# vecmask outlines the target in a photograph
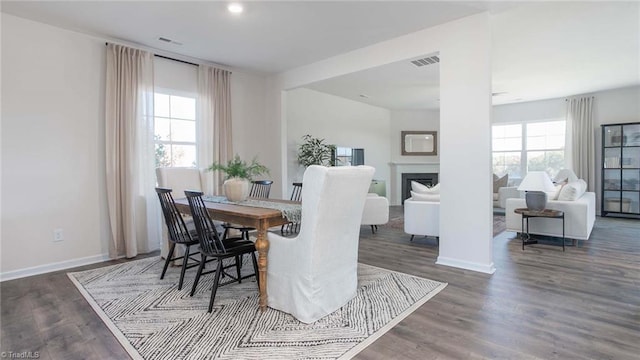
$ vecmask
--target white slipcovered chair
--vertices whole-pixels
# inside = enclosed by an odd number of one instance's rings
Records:
[[[302,217],[299,234],[295,237],[284,237],[272,232],[268,233],[270,248],[268,256],[267,284],[268,306],[289,313],[304,323],[312,323],[340,308],[356,295],[357,287],[357,265],[360,224],[366,196],[375,168],[368,166],[342,167],[325,167],[312,165],[304,172],[302,194]]]
[[[382,225],[387,223],[389,219],[389,203],[387,198],[374,193],[368,193],[366,198],[361,221],[361,225],[370,225],[373,233],[377,230],[377,225]]]
[[[157,167],[156,172],[157,181],[159,187],[172,189],[172,196],[176,199],[185,197],[184,190],[204,191],[203,187],[205,176],[205,170],[192,167]],[[163,236],[161,244],[161,255],[164,259],[168,254],[170,245],[166,225],[163,228]],[[181,248],[175,248],[176,255],[182,255],[183,253]]]

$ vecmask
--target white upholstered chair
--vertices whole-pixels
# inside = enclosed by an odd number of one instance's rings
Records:
[[[439,238],[439,213],[440,201],[428,201],[416,200],[411,198],[404,201],[404,229],[405,233],[410,234],[412,241],[415,235],[430,236]]]
[[[267,284],[268,306],[289,313],[304,323],[312,323],[340,308],[356,295],[357,287],[357,264],[360,227],[364,204],[375,168],[367,166],[345,167],[325,167],[312,165],[304,172],[302,194],[302,217],[299,234],[295,237],[284,237],[272,232],[268,234],[270,245],[268,256]]]
[[[176,199],[185,197],[184,190],[203,191],[204,178],[205,174],[203,170],[193,167],[158,167],[156,171],[157,182],[159,187],[172,189],[173,197]],[[170,246],[166,226],[163,226],[163,238],[161,244],[161,255],[164,259],[168,254]],[[176,255],[182,255],[183,253],[181,248],[176,248]]]
[[[377,225],[382,225],[387,223],[389,219],[389,203],[387,198],[374,193],[368,193],[366,199],[361,221],[361,225],[370,225],[373,233],[377,230]]]

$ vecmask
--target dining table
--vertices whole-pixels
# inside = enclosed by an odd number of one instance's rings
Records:
[[[206,196],[203,198],[210,217],[215,220],[231,223],[254,228],[257,230],[257,238],[255,242],[255,246],[258,253],[259,298],[259,306],[262,311],[266,310],[268,304],[267,283],[267,276],[269,243],[267,232],[269,228],[286,224],[290,222],[282,211],[276,208],[283,206],[294,207],[300,207],[300,202],[291,201],[289,200],[248,198],[246,202],[212,201],[208,201]],[[179,211],[190,216],[190,211],[188,201],[186,198],[175,199],[175,204]],[[256,204],[266,206],[262,207],[256,206]]]

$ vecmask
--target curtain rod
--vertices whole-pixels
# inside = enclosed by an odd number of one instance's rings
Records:
[[[152,54],[156,57],[157,57],[170,60],[187,64],[195,66],[199,66],[199,64],[190,62],[183,60],[173,58],[157,54]],[[109,44],[108,42],[105,42],[105,46]]]
[[[161,55],[155,54],[153,55],[156,57],[157,57],[174,61],[191,65],[199,67],[199,64],[186,61],[169,57]]]

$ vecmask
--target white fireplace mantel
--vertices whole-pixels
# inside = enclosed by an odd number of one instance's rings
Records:
[[[438,162],[389,162],[390,170],[390,203],[393,205],[401,205],[401,179],[402,173],[439,173],[440,163]]]

